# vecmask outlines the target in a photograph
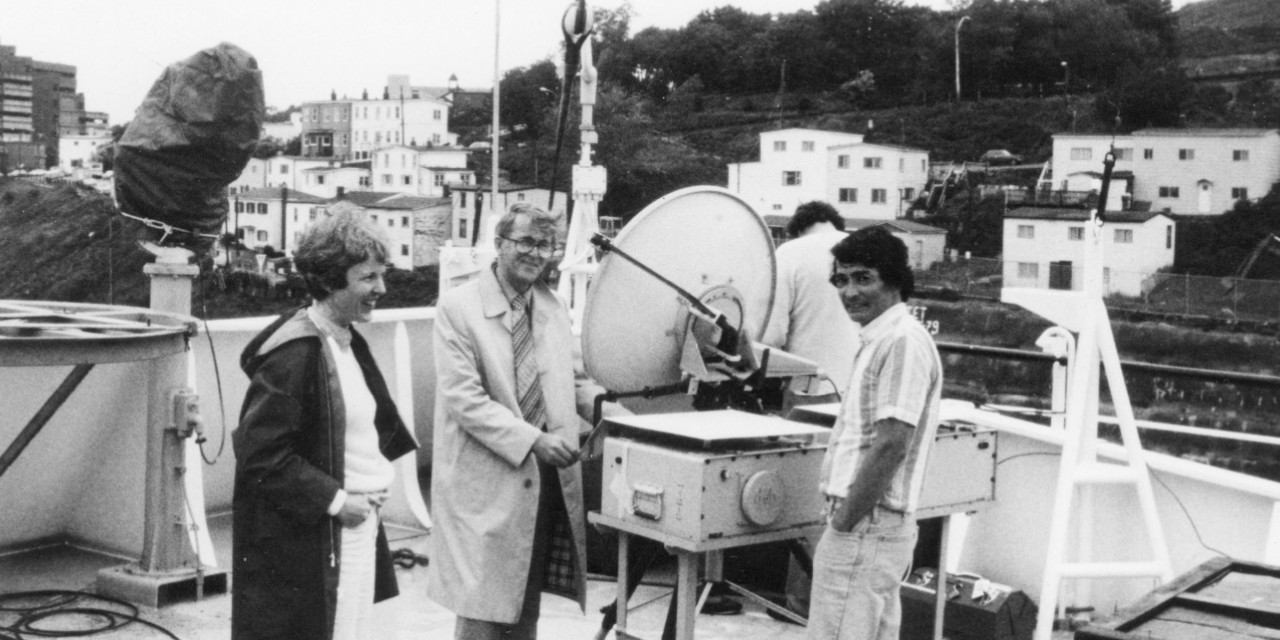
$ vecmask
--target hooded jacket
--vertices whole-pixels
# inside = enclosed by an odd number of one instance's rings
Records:
[[[241,356],[241,367],[251,380],[232,441],[237,461],[234,486],[232,640],[250,640],[272,638],[327,639],[332,638],[339,576],[342,524],[327,512],[344,480],[345,408],[333,358],[324,345],[324,336],[308,317],[305,308],[286,313],[250,341]],[[417,448],[416,440],[404,425],[365,340],[353,328],[351,346],[377,405],[375,422],[382,454],[392,461]],[[376,546],[375,602],[396,596],[398,591],[385,533],[379,524]]]

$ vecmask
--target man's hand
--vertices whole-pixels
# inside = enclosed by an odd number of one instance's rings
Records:
[[[373,511],[373,506],[366,495],[360,495],[348,494],[342,507],[336,517],[345,528],[353,528],[364,522]]]
[[[544,463],[551,464],[559,468],[565,468],[577,462],[579,454],[579,449],[558,435],[547,433],[541,433],[533,443],[532,450],[537,459]]]

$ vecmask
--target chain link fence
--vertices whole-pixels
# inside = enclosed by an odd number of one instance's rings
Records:
[[[1104,273],[1104,286],[1107,291],[1106,304],[1111,309],[1166,315],[1207,318],[1231,321],[1280,322],[1280,281],[1213,277],[1178,274],[1122,271],[1106,269]],[[917,286],[947,290],[963,296],[998,299],[1003,286],[1080,290],[1083,284],[1082,268],[1068,263],[1026,263],[984,258],[958,259],[934,264],[931,268],[915,272]]]

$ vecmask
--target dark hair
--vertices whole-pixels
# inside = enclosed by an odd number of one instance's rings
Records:
[[[325,217],[305,231],[297,246],[294,259],[295,265],[304,279],[309,293],[317,301],[326,299],[332,291],[340,290],[348,286],[347,270],[372,258],[385,264],[389,262],[390,255],[386,238],[382,230],[360,215],[350,212],[340,212]]]
[[[788,237],[793,238],[799,237],[813,225],[824,222],[829,222],[837,229],[842,231],[846,228],[844,221],[833,206],[823,201],[811,201],[799,205],[787,225],[786,230]]]
[[[830,250],[837,264],[843,266],[856,264],[876,269],[882,281],[891,287],[898,289],[902,301],[906,301],[914,291],[914,278],[910,267],[907,248],[903,241],[893,235],[881,225],[861,229],[850,234]]]

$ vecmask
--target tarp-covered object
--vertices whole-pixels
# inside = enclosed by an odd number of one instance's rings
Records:
[[[114,166],[116,201],[123,212],[202,234],[216,233],[228,215],[227,185],[236,179],[245,166],[257,144],[265,112],[262,78],[254,57],[237,46],[225,42],[168,66],[149,92],[116,147]]]

